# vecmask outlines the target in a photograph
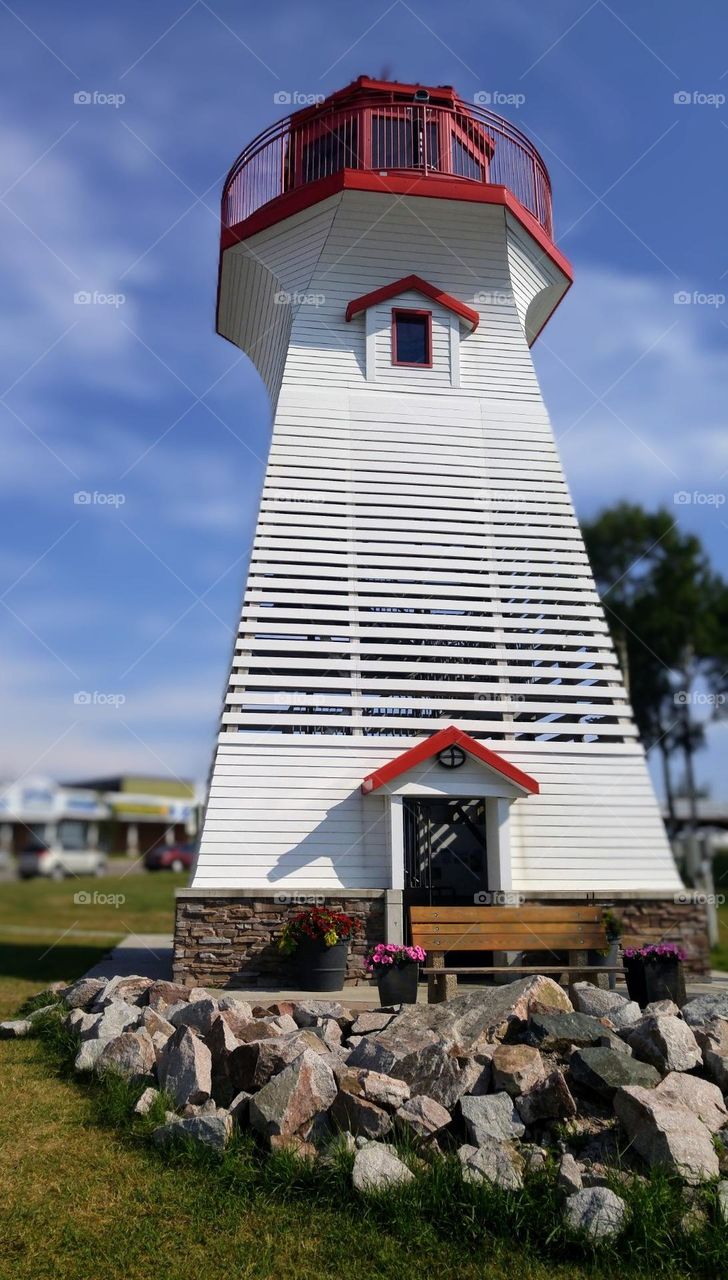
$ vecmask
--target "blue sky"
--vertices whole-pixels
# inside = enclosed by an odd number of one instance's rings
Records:
[[[331,0],[256,5],[225,0],[110,4],[0,1],[1,197],[4,335],[0,356],[3,538],[1,548],[4,726],[0,774],[47,773],[64,778],[125,768],[205,778],[239,607],[268,438],[270,409],[248,360],[214,333],[219,188],[241,146],[282,113],[276,93],[329,93],[360,74],[454,84],[466,98],[480,91],[520,96],[517,105],[500,108],[536,141],[552,174],[558,242],[575,267],[576,284],[533,350],[580,516],[622,497],[669,506],[682,526],[698,532],[725,573],[728,518],[728,362],[728,243],[725,238],[728,105],[728,12],[715,0],[688,9],[676,2],[498,0],[489,4]],[[727,729],[717,725],[698,770],[717,798],[726,798]],[[674,504],[676,491],[702,500]]]

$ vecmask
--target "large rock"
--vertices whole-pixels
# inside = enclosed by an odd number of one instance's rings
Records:
[[[546,1074],[544,1064],[539,1050],[533,1046],[518,1044],[501,1044],[496,1049],[492,1057],[492,1076],[494,1089],[504,1091],[514,1098],[531,1087]]]
[[[28,1035],[32,1029],[32,1021],[28,1018],[26,1019],[17,1019],[0,1022],[0,1039],[13,1039],[22,1038]]]
[[[575,1232],[586,1235],[592,1242],[612,1239],[619,1235],[625,1223],[627,1212],[626,1203],[607,1187],[599,1186],[578,1191],[567,1198],[564,1209],[565,1219],[569,1227]]]
[[[130,1004],[140,1004],[145,1000],[147,991],[152,985],[152,979],[139,975],[122,976],[118,975],[109,980],[94,998],[93,1007],[96,1011],[106,1008],[113,1002],[122,1000]]]
[[[460,1102],[461,1111],[469,1141],[476,1146],[480,1146],[489,1138],[507,1140],[523,1136],[526,1128],[514,1106],[512,1099],[505,1091],[491,1095],[463,1097]]]
[[[649,1016],[622,1032],[635,1056],[657,1068],[661,1073],[690,1071],[702,1062],[702,1054],[692,1029],[680,1018],[673,1016]]]
[[[691,1026],[702,1026],[716,1018],[728,1019],[728,990],[714,993],[701,995],[687,1002],[682,1009],[682,1018]]]
[[[582,1178],[582,1171],[574,1156],[566,1152],[561,1158],[557,1176],[557,1187],[562,1194],[570,1195],[582,1190],[583,1185]]]
[[[292,1015],[297,1025],[302,1028],[316,1026],[321,1018],[334,1018],[345,1032],[349,1029],[354,1019],[350,1010],[337,1001],[322,1000],[312,999],[314,1000],[296,1001],[292,1010]]]
[[[574,1084],[610,1101],[618,1087],[635,1084],[650,1088],[660,1084],[660,1074],[654,1067],[620,1051],[607,1047],[586,1047],[574,1052],[569,1061],[569,1071]]]
[[[212,1061],[210,1051],[199,1036],[190,1027],[180,1027],[167,1043],[159,1058],[157,1069],[160,1087],[173,1097],[177,1106],[181,1107],[188,1103],[203,1103],[210,1098],[212,1085],[211,1078]]]
[[[633,1001],[629,1001],[622,1006],[612,1009],[608,1015],[609,1020],[616,1029],[620,1031],[640,1021],[642,1016],[642,1011],[638,1003]]]
[[[535,976],[502,985],[482,988],[444,1003],[429,1005],[421,1004],[404,1006],[387,1027],[370,1038],[390,1047],[406,1041],[422,1047],[433,1039],[441,1040],[458,1058],[474,1054],[482,1047],[502,1040],[512,1023],[526,1020],[535,1009],[571,1010],[571,1003],[560,986],[547,977]]]
[[[349,1067],[362,1067],[405,1081],[413,1095],[422,1094],[432,1097],[443,1106],[450,1108],[454,1106],[461,1095],[479,1087],[480,1078],[490,1074],[490,1063],[486,1054],[457,1056],[451,1047],[430,1029],[401,1027],[399,1039],[389,1033],[397,1023],[396,1019],[385,1032],[363,1037],[347,1058]]]
[[[69,1009],[79,1009],[86,1010],[103,990],[107,984],[107,980],[84,977],[69,986],[63,993],[63,1001]]]
[[[523,1185],[523,1174],[524,1162],[514,1144],[491,1137],[487,1137],[480,1146],[465,1145],[459,1148],[458,1156],[463,1166],[463,1179],[472,1182],[489,1182],[506,1190],[519,1190]]]
[[[351,1028],[350,1035],[363,1035],[384,1030],[392,1021],[395,1016],[394,1010],[366,1010],[359,1013]]]
[[[267,1084],[270,1080],[305,1051],[309,1051],[323,1055],[328,1051],[313,1029],[296,1030],[283,1035],[242,1043],[230,1054],[227,1064],[228,1075],[235,1092],[242,1090],[253,1092]]]
[[[380,1143],[370,1142],[358,1150],[355,1157],[352,1174],[353,1187],[360,1192],[380,1191],[411,1182],[414,1176],[404,1163],[397,1157],[392,1148]]]
[[[423,1095],[418,1095],[404,1103],[395,1114],[398,1125],[418,1138],[428,1140],[434,1138],[452,1123],[450,1112],[433,1099]]]
[[[614,1109],[632,1145],[650,1166],[661,1166],[679,1173],[688,1183],[695,1184],[718,1176],[719,1166],[710,1131],[694,1113],[682,1102],[641,1086],[625,1086],[615,1092]]]
[[[171,1115],[165,1123],[154,1130],[152,1136],[154,1143],[165,1148],[172,1142],[181,1138],[222,1151],[226,1146],[232,1134],[233,1128],[232,1116],[224,1110],[218,1110],[182,1118]]]
[[[219,1013],[214,1019],[208,1031],[203,1038],[212,1056],[212,1097],[219,1106],[227,1106],[238,1091],[230,1077],[230,1057],[235,1050],[240,1047],[240,1042],[234,1034],[223,1014]]]
[[[77,1035],[81,1038],[87,1037],[88,1035],[102,1017],[102,1013],[95,1013],[85,1012],[81,1006],[71,1008],[64,1020],[64,1025],[66,1029]]]
[[[160,1094],[156,1088],[150,1086],[145,1089],[138,1099],[133,1109],[134,1114],[142,1116],[147,1115],[154,1105]]]
[[[577,1111],[576,1104],[561,1070],[555,1069],[516,1099],[516,1106],[521,1119],[525,1125],[530,1125],[555,1120],[566,1119],[575,1115]]]
[[[105,1039],[87,1039],[82,1041],[74,1062],[74,1070],[79,1073],[88,1073],[94,1069],[99,1058],[109,1040]]]
[[[704,1067],[707,1075],[721,1090],[724,1094],[728,1094],[728,1019],[714,1017],[703,1026],[694,1028],[694,1033],[701,1049]]]
[[[605,1025],[598,1018],[582,1013],[536,1013],[530,1018],[527,1034],[528,1042],[545,1050],[565,1049],[572,1045],[579,1047],[598,1044],[600,1040],[605,1034]]]
[[[720,1089],[714,1084],[695,1076],[671,1071],[657,1087],[656,1092],[661,1097],[673,1098],[689,1108],[713,1134],[718,1133],[728,1122],[728,1111]]]
[[[307,1049],[287,1066],[249,1100],[249,1117],[251,1126],[272,1146],[294,1145],[298,1142],[307,1140],[315,1134],[337,1096],[337,1085],[332,1071],[317,1053]]]
[[[101,1010],[98,1018],[88,1030],[81,1033],[82,1039],[103,1040],[110,1040],[128,1030],[132,1030],[141,1024],[142,1016],[142,1010],[138,1007],[120,999],[110,1003]]]
[[[188,1002],[190,993],[189,989],[181,984],[164,981],[155,981],[148,988],[146,994],[146,1000],[149,1007],[165,1016],[171,1008]]]
[[[569,992],[575,1011],[600,1018],[605,1016],[611,1018],[612,1013],[624,1008],[630,1002],[627,998],[614,991],[597,987],[587,982],[577,982],[570,987]]]
[[[338,1129],[373,1138],[384,1136],[392,1128],[392,1113],[409,1098],[409,1087],[401,1080],[363,1069],[339,1068],[336,1073],[339,1091],[331,1110],[331,1120]]]
[[[182,1009],[170,1014],[169,1020],[175,1028],[186,1026],[192,1027],[200,1033],[203,1038],[210,1029],[213,1022],[219,1015],[219,1003],[213,998],[209,997],[185,1005]]]
[[[149,1076],[155,1064],[156,1056],[152,1037],[144,1027],[134,1031],[125,1032],[105,1044],[97,1060],[96,1068],[99,1073],[110,1071],[127,1079],[137,1079]]]

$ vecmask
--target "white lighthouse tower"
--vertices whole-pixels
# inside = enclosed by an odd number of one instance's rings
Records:
[[[464,104],[454,90],[361,79],[271,127],[242,152],[224,187],[218,331],[248,354],[267,386],[275,416],[269,458],[194,880],[178,901],[176,973],[191,980],[252,981],[275,970],[271,939],[290,904],[314,894],[360,912],[372,938],[403,936],[409,903],[490,901],[504,890],[538,901],[584,898],[665,912],[680,886],[531,359],[530,347],[571,284],[570,266],[553,241],[550,180],[539,154],[517,129],[493,113]]]

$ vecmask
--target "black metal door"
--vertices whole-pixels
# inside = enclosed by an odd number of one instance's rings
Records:
[[[477,894],[487,890],[487,868],[484,799],[417,798],[405,798],[403,807],[404,833],[405,906],[435,904],[466,905],[474,902]]]

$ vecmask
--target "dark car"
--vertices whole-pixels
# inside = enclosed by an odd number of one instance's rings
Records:
[[[177,872],[191,869],[194,860],[195,846],[191,844],[177,844],[168,846],[155,846],[145,854],[144,863],[147,870],[169,870]]]

